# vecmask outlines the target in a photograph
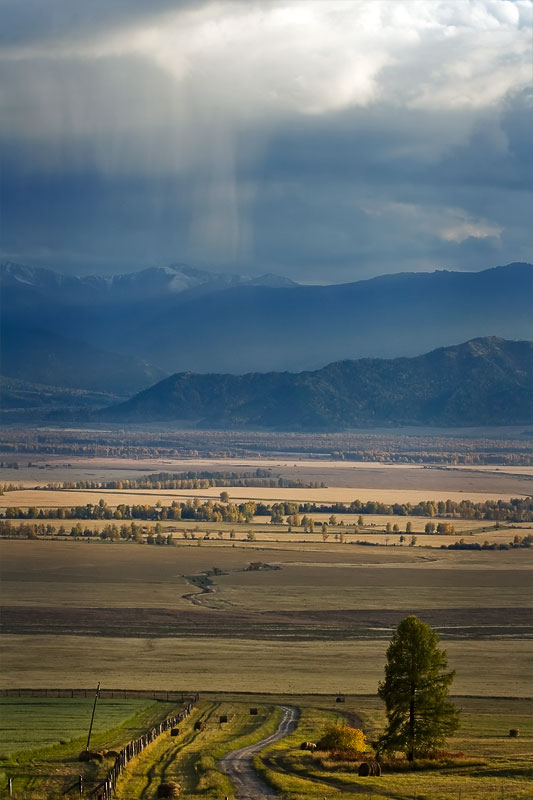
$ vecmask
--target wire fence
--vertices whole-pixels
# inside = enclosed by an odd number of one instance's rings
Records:
[[[199,693],[193,694],[169,691],[146,690],[100,689],[99,694],[100,699],[150,699],[166,702],[187,703],[178,714],[166,718],[155,725],[140,737],[127,743],[117,754],[113,765],[108,771],[105,777],[92,788],[86,788],[82,775],[63,792],[63,796],[76,791],[80,797],[86,796],[96,800],[111,800],[115,792],[117,780],[127,764],[163,733],[175,727],[190,715],[199,698]],[[42,689],[23,688],[19,689],[0,689],[0,697],[67,698],[89,698],[94,696],[94,689]],[[9,778],[6,788],[9,797],[13,797],[13,778]]]
[[[99,689],[99,695],[100,699],[151,699],[166,702],[185,702],[192,694],[178,691],[121,689]],[[95,689],[65,688],[60,689],[54,688],[18,688],[16,689],[0,689],[0,697],[15,697],[22,698],[26,697],[43,698],[93,698]]]
[[[96,800],[110,800],[115,792],[117,780],[127,764],[164,732],[175,727],[189,715],[200,698],[197,693],[179,714],[172,717],[167,718],[153,727],[139,739],[129,742],[118,754],[113,765],[104,780],[87,794]],[[83,792],[83,784],[78,787],[81,796]]]

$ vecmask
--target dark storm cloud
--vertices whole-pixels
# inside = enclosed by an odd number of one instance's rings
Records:
[[[527,0],[461,0],[382,3],[365,0],[288,0],[284,2],[96,2],[88,4],[31,1],[0,3],[5,19],[0,102],[4,217],[2,244],[8,258],[81,271],[117,271],[176,260],[256,273],[274,269],[302,281],[352,280],[385,271],[442,267],[466,269],[531,258],[529,223],[532,158],[526,130],[531,129],[531,2]]]
[[[67,2],[59,0],[0,0],[0,14],[4,23],[0,30],[0,44],[7,46],[18,46],[25,44],[51,42],[68,37],[85,37],[128,24],[152,19],[155,15],[180,8],[184,9],[194,4],[194,0],[152,0],[148,3],[144,0],[91,0],[91,2]]]

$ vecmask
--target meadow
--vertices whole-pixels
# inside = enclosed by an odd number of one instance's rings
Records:
[[[349,504],[354,499],[387,503],[416,503],[427,500],[439,501],[454,500],[458,502],[467,497],[475,502],[483,502],[488,499],[500,499],[508,501],[517,496],[528,496],[529,482],[520,486],[520,491],[515,492],[491,491],[493,492],[435,489],[405,488],[399,489],[334,487],[326,488],[271,488],[241,487],[229,488],[230,499],[234,502],[250,500],[270,502],[314,502],[326,504],[340,502]],[[205,499],[218,499],[221,491],[218,486],[204,489],[149,490],[114,490],[108,489],[76,490],[25,488],[7,492],[0,500],[0,509],[12,506],[25,507],[35,506],[45,508],[81,506],[96,502],[102,497],[111,508],[124,503],[171,505],[172,500]]]
[[[279,743],[260,769],[291,800],[372,795],[397,799],[455,800],[463,786],[463,800],[496,799],[505,780],[507,797],[529,798],[524,763],[531,740],[525,699],[531,695],[531,572],[533,549],[470,551],[440,549],[462,537],[469,541],[505,543],[532,530],[531,524],[496,525],[478,520],[453,520],[457,535],[425,535],[426,518],[367,514],[355,532],[356,515],[339,514],[323,538],[320,527],[331,515],[315,513],[316,534],[258,517],[242,524],[163,520],[162,532],[174,534],[171,547],[145,543],[156,522],[142,521],[144,542],[100,540],[98,533],[109,521],[87,520],[94,535],[0,541],[3,631],[2,686],[7,687],[93,687],[99,679],[105,687],[201,691],[204,704],[199,712],[216,721],[219,708],[229,709],[230,725],[208,724],[200,739],[191,735],[183,744],[166,738],[150,746],[118,796],[153,798],[156,778],[171,769],[177,772],[188,799],[232,793],[210,760],[275,723],[277,703],[294,702],[307,709],[295,738]],[[484,762],[410,776],[387,776],[379,786],[354,782],[353,770],[334,768],[297,750],[300,739],[316,739],[328,716],[338,712],[333,701],[337,692],[345,693],[348,719],[360,718],[371,733],[383,725],[383,710],[374,693],[383,673],[386,646],[397,623],[409,613],[415,613],[438,630],[456,674],[452,692],[463,710],[463,727],[449,747]],[[529,469],[498,476],[494,469],[427,469],[410,465],[378,466],[294,462],[302,480],[324,480],[329,489],[228,488],[229,498],[343,500],[372,498],[386,500],[510,497],[527,494],[532,482]],[[220,496],[218,486],[208,490],[82,491],[33,489],[28,486],[0,497],[1,506],[69,507],[104,498],[112,506],[124,501],[169,504],[174,498]],[[62,728],[70,744],[52,744],[48,756],[68,760],[80,742],[66,706],[50,705],[49,712],[58,722],[47,729],[51,741]],[[149,466],[102,463],[74,465],[69,476],[78,481],[84,473],[105,476],[147,474]],[[136,710],[122,705],[109,720],[117,742],[129,726],[124,717]],[[11,723],[7,714],[6,732],[12,731],[11,749],[24,748],[28,725]],[[34,700],[20,705],[18,718],[46,719],[45,707]],[[261,718],[252,731],[242,701],[262,706]],[[68,467],[38,470],[42,486]],[[28,747],[50,745],[37,725]],[[399,538],[409,521],[416,536],[415,547]],[[519,740],[508,740],[506,729],[517,725],[523,733]],[[281,461],[273,465],[277,474],[296,468]],[[199,774],[195,767],[203,753],[209,755]],[[400,525],[398,532],[386,532],[387,523]],[[358,538],[377,546],[356,545]]]
[[[13,779],[13,797],[40,799],[60,796],[77,787],[79,775],[83,776],[86,787],[91,787],[102,778],[112,761],[106,759],[101,763],[79,764],[78,754],[85,749],[93,704],[93,698],[11,698],[0,698],[0,797],[8,797],[7,779]],[[90,748],[101,750],[117,750],[169,715],[180,709],[175,703],[132,700],[116,700],[100,699],[97,704]]]
[[[375,800],[510,800],[527,800],[531,797],[532,785],[529,756],[533,740],[533,727],[531,723],[531,705],[522,701],[461,699],[456,701],[462,717],[462,731],[448,742],[448,756],[439,764],[424,762],[414,770],[385,765],[380,778],[361,778],[357,776],[357,763],[335,762],[325,753],[311,753],[298,749],[302,740],[315,741],[331,718],[333,711],[303,705],[299,728],[290,736],[264,751],[255,762],[257,770],[288,800],[318,800],[341,797],[356,800],[371,797]],[[356,709],[370,741],[383,722],[383,710],[375,698],[346,697],[347,714]],[[506,736],[510,720],[520,721],[524,738],[513,740]]]
[[[87,736],[93,705],[93,698],[9,697],[0,697],[0,750],[3,758],[29,749],[33,750],[60,744],[65,745],[70,742]],[[94,741],[98,741],[100,735],[111,729],[120,727],[126,731],[126,736],[132,736],[170,709],[170,705],[155,703],[145,700],[119,700],[101,698],[98,702],[98,712],[95,716],[93,731]]]
[[[386,764],[380,779],[357,777],[357,762],[333,761],[326,752],[309,753],[300,749],[301,741],[317,741],[332,721],[363,727],[370,743],[380,732],[384,719],[383,706],[373,695],[345,695],[341,708],[336,702],[336,694],[304,695],[297,690],[288,694],[205,693],[190,717],[181,724],[178,737],[162,734],[127,766],[119,780],[116,795],[119,800],[135,797],[152,800],[161,781],[178,781],[182,797],[192,800],[233,795],[233,788],[218,766],[218,760],[227,752],[267,737],[277,726],[281,704],[293,704],[301,711],[297,729],[285,739],[264,749],[254,762],[262,777],[289,800],[345,797],[349,800],[372,796],[375,800],[458,800],[526,800],[531,797],[532,781],[529,759],[533,742],[531,702],[514,698],[453,698],[461,712],[461,729],[448,743],[448,754],[442,762],[421,762],[415,771]],[[83,748],[84,738],[64,739],[79,732],[78,713],[84,718],[88,702],[66,699],[32,699],[34,710],[31,718],[29,700],[10,699],[2,727],[7,719],[28,729],[31,719],[35,728],[32,744],[39,742],[39,731],[64,721],[63,743],[24,752],[19,751],[1,761],[0,796],[5,797],[6,775],[13,778],[14,797],[38,800],[56,796],[74,786],[80,770],[85,772],[85,786],[91,788],[104,767],[83,767],[76,760],[77,752]],[[119,747],[125,740],[139,735],[143,724],[147,726],[175,709],[166,703],[139,704],[136,714],[131,701],[99,701],[93,743],[99,747]],[[520,729],[520,737],[511,740],[507,733],[512,726]],[[249,716],[250,706],[257,708],[257,716]],[[0,731],[4,740],[10,731]]]
[[[70,686],[72,674],[80,686],[93,686],[97,676],[108,686],[205,690],[284,692],[321,690],[372,693],[381,677],[387,641],[400,618],[413,611],[439,630],[458,674],[454,688],[460,694],[527,696],[530,691],[528,659],[531,652],[530,589],[531,550],[489,551],[437,551],[405,547],[371,548],[326,542],[314,548],[298,543],[276,544],[218,542],[167,547],[73,541],[1,541],[4,615],[4,686]]]
[[[345,695],[342,707],[337,704],[335,694],[306,695],[296,691],[291,694],[263,695],[255,694],[205,693],[189,718],[182,723],[177,738],[164,733],[127,766],[118,782],[116,797],[122,800],[133,797],[152,800],[161,782],[175,781],[181,786],[181,797],[193,800],[212,797],[233,796],[232,786],[220,770],[217,762],[227,752],[259,740],[273,732],[279,719],[281,704],[291,703],[301,711],[298,725],[293,734],[266,748],[254,760],[258,772],[288,800],[318,800],[341,797],[351,800],[372,797],[376,800],[474,800],[525,800],[531,797],[532,780],[529,757],[533,743],[533,726],[530,702],[518,699],[454,698],[462,718],[461,730],[448,742],[448,753],[441,762],[421,762],[414,771],[398,765],[385,766],[381,778],[358,778],[357,762],[333,761],[326,752],[309,753],[300,749],[301,741],[318,741],[330,722],[347,723],[365,730],[368,741],[372,742],[383,726],[383,707],[374,695]],[[56,795],[60,787],[69,788],[81,767],[75,758],[82,740],[78,738],[62,745],[25,753],[3,762],[5,773],[14,778],[14,796],[37,800]],[[164,704],[156,703],[141,710],[121,726],[109,727],[94,737],[100,746],[119,743],[126,735],[137,733],[136,724],[170,708]],[[64,719],[68,726],[74,708],[70,700],[48,700],[46,704],[36,704],[36,719]],[[12,717],[17,720],[16,705],[22,703],[18,719],[23,722],[28,720],[24,701],[14,700]],[[86,771],[86,786],[97,779],[97,770]],[[521,735],[513,740],[507,735],[510,727],[518,727]],[[250,716],[249,707],[257,708],[257,716]],[[123,705],[123,716],[127,714],[128,702]]]

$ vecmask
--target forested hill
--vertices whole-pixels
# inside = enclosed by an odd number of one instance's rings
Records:
[[[533,343],[528,341],[509,341],[493,337],[475,339],[457,346],[441,348],[419,357],[389,359],[366,359],[336,362],[316,371],[296,373],[252,373],[244,375],[178,373],[136,395],[128,401],[100,412],[99,419],[122,421],[188,420],[199,427],[258,428],[285,430],[340,430],[361,426],[404,425],[428,425],[445,426],[530,424],[533,420]]]

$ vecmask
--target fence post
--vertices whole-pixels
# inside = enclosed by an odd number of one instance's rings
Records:
[[[79,792],[80,798],[83,794],[83,776],[81,775],[79,775],[78,788],[79,786]]]
[[[8,791],[9,797],[12,797],[13,793],[13,779],[10,777],[8,780]]]

